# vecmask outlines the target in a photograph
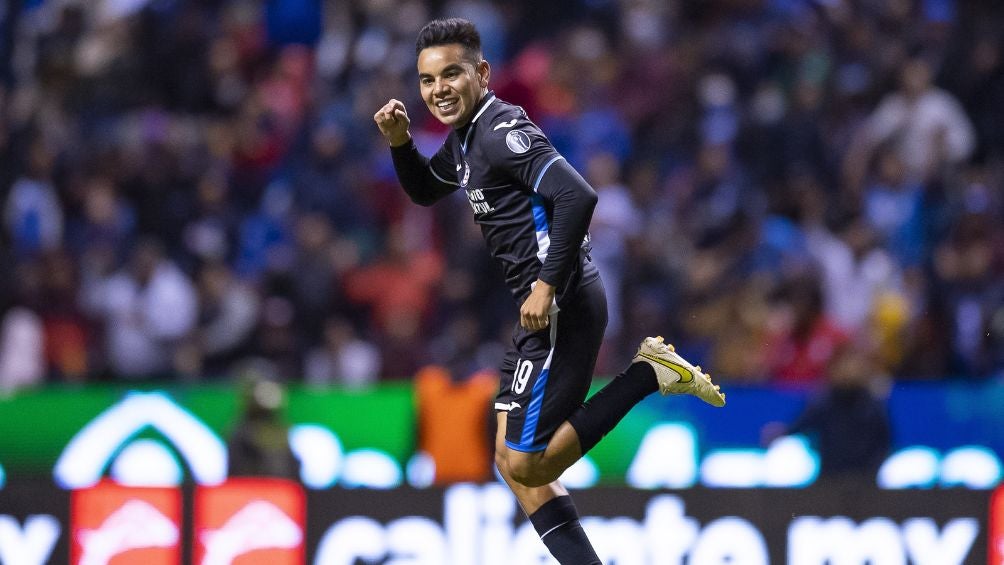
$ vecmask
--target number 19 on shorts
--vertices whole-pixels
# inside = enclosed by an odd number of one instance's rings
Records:
[[[513,376],[513,380],[511,388],[515,394],[523,394],[533,369],[532,362],[528,360],[518,360]]]

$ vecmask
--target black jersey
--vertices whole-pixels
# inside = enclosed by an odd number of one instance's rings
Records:
[[[479,103],[470,122],[459,130],[452,130],[440,150],[430,159],[423,158],[412,142],[391,150],[401,184],[414,202],[429,205],[457,189],[464,190],[491,254],[502,266],[507,285],[517,300],[522,300],[538,278],[556,287],[558,305],[579,286],[596,278],[596,268],[587,260],[588,226],[597,195],[555,149],[540,129],[529,120],[523,108],[504,102],[489,91]]]

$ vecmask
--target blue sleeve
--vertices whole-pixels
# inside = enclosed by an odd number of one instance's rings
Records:
[[[558,288],[563,288],[575,264],[579,259],[579,253],[587,233],[593,211],[598,199],[596,192],[566,160],[560,159],[541,172],[541,178],[536,190],[552,207],[551,229],[549,234],[550,244],[547,257],[537,278]]]

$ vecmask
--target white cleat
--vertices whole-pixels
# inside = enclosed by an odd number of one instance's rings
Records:
[[[694,366],[677,354],[672,345],[665,343],[662,336],[644,338],[632,362],[645,362],[651,365],[655,371],[661,395],[685,394],[694,395],[712,406],[721,407],[725,405],[725,396],[711,380],[710,375],[703,373],[700,366]]]

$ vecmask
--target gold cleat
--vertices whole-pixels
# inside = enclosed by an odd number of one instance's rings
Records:
[[[720,387],[713,383],[710,376],[702,371],[701,367],[692,365],[675,352],[675,348],[670,344],[665,343],[661,336],[644,338],[632,362],[645,362],[651,365],[655,371],[661,394],[688,394],[699,398],[712,406],[721,407],[726,404],[725,395],[720,392]]]

